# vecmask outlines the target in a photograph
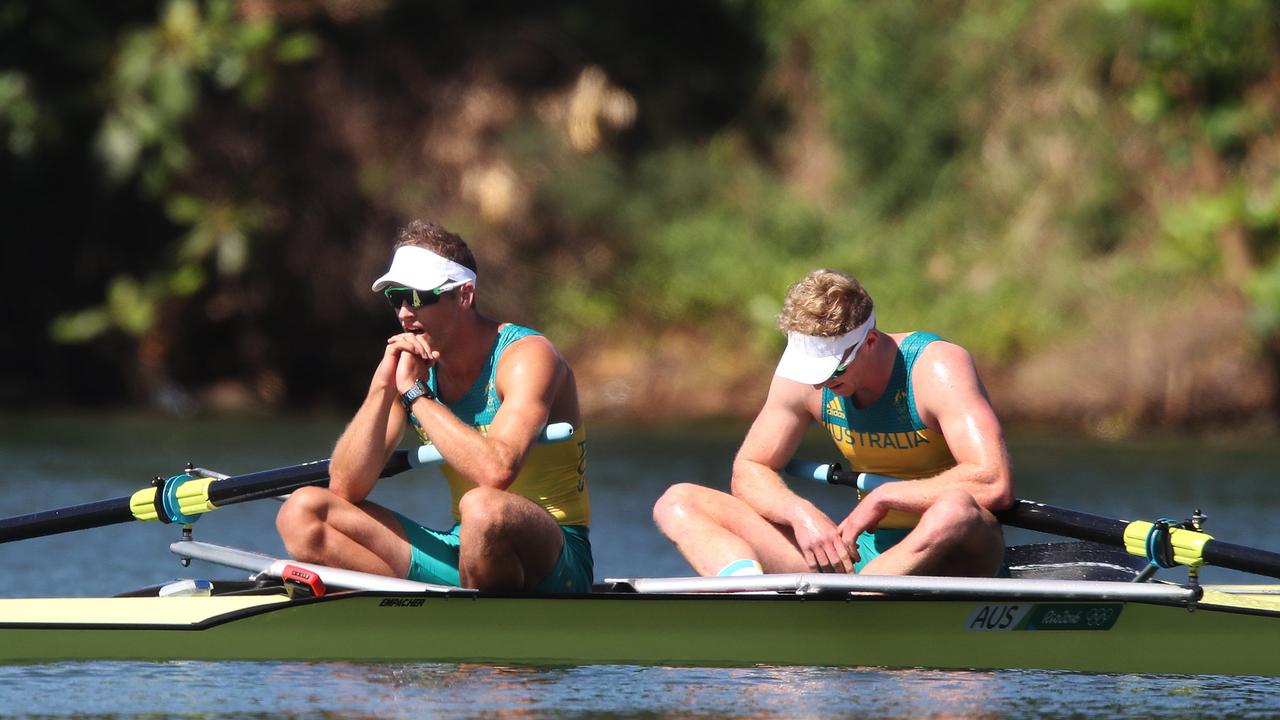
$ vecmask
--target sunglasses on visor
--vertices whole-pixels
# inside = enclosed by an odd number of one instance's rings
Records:
[[[866,335],[864,338],[846,350],[847,357],[832,373],[829,377],[828,381],[832,380],[842,375],[849,367],[853,362],[856,357],[858,352],[865,343]]]
[[[446,290],[440,289],[422,291],[412,288],[400,287],[386,288],[383,293],[393,310],[398,311],[405,302],[413,309],[435,304]]]
[[[851,364],[854,358],[850,358],[850,359],[836,368],[828,378],[832,379],[836,378],[842,375],[848,368]]]

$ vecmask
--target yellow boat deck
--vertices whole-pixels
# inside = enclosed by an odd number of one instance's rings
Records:
[[[281,594],[248,596],[70,598],[34,598],[0,599],[0,625],[195,625],[211,618],[248,609],[289,602],[289,598]]]

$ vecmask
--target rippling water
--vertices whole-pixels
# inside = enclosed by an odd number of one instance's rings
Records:
[[[713,717],[1280,717],[1280,694],[1275,679],[1087,674],[1037,671],[957,672],[800,667],[706,668],[599,666],[545,668],[444,664],[96,662],[0,666],[0,716],[9,717]],[[154,476],[174,474],[188,461],[225,472],[244,472],[325,457],[342,423],[333,417],[174,421],[128,416],[0,417],[0,517],[129,494]],[[1026,437],[1011,442],[1020,496],[1119,517],[1184,516],[1199,506],[1210,516],[1209,529],[1222,539],[1280,549],[1280,524],[1273,522],[1280,495],[1272,470],[1280,465],[1280,450],[1269,440],[1198,442],[1176,438],[1121,445]],[[726,487],[728,467],[742,428],[630,433],[593,429],[590,465],[598,577],[688,574],[688,567],[651,526],[647,512],[667,484],[685,480]],[[0,546],[0,596],[108,595],[178,577],[210,574],[208,567],[183,569],[167,551],[174,528],[136,523]],[[213,512],[195,526],[196,537],[274,554],[283,552],[273,531],[274,501],[261,501]],[[446,493],[434,473],[385,480],[373,498],[432,524],[447,523]],[[815,484],[804,492],[834,515],[849,505],[845,490]],[[826,460],[827,446],[817,437],[806,443],[806,454]],[[1209,571],[1209,582],[1247,579],[1235,572]],[[1014,530],[1013,542],[1045,538]],[[1193,652],[1194,648],[1166,647],[1151,652]]]
[[[504,717],[587,718],[591,717],[798,718],[849,717],[898,718],[946,717],[1133,718],[1147,717],[1274,718],[1280,711],[1274,680],[1261,678],[1100,675],[1038,671],[960,672],[953,671],[759,667],[730,669],[612,666],[549,668],[439,664],[175,663],[127,663],[101,662],[0,667],[0,702],[5,716],[82,717],[333,717],[337,718]]]

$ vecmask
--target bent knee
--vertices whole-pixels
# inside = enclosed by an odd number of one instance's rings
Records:
[[[464,493],[459,499],[459,512],[465,515],[478,515],[492,509],[501,503],[510,493],[494,488],[483,486],[478,486]]]
[[[472,489],[463,494],[459,500],[458,509],[462,524],[474,529],[489,529],[500,530],[508,523],[513,511],[512,505],[517,502],[519,497],[509,492],[489,487],[481,486]]]
[[[999,525],[991,514],[984,510],[968,492],[960,489],[951,489],[939,496],[937,500],[922,516],[921,523],[933,532],[944,535],[962,535]]]
[[[318,487],[303,487],[292,492],[285,500],[277,514],[277,526],[309,522],[321,518],[325,513],[332,495],[329,491]]]
[[[659,528],[666,529],[678,525],[694,512],[699,505],[699,500],[708,489],[692,483],[679,483],[669,487],[655,503],[652,513],[653,519]]]
[[[957,488],[952,488],[940,495],[935,505],[948,514],[954,514],[960,519],[980,515],[984,512],[973,496],[965,490]]]
[[[276,526],[287,548],[292,551],[313,546],[322,541],[323,528],[333,494],[327,490],[317,487],[305,487],[294,491],[286,500],[277,513]]]

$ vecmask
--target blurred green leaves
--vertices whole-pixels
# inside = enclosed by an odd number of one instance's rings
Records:
[[[1012,361],[1063,332],[1086,332],[1079,314],[1111,297],[1132,298],[1133,278],[1146,274],[1153,292],[1178,279],[1213,279],[1222,276],[1221,236],[1243,226],[1257,267],[1243,290],[1262,317],[1278,317],[1274,190],[1240,179],[1219,190],[1179,191],[1165,208],[1140,205],[1145,172],[1185,173],[1191,149],[1206,144],[1226,179],[1239,177],[1234,163],[1275,129],[1271,104],[1246,92],[1276,67],[1279,9],[1257,1],[1131,0],[1066,2],[1058,13],[1039,3],[902,3],[801,0],[755,5],[774,75],[760,92],[775,93],[783,78],[806,77],[810,84],[781,98],[791,115],[759,153],[745,140],[750,120],[725,127],[699,146],[661,148],[643,156],[630,170],[602,155],[563,162],[543,194],[552,215],[582,219],[626,247],[624,274],[548,291],[547,315],[576,318],[579,334],[641,306],[658,323],[746,327],[762,346],[779,342],[771,327],[785,288],[814,266],[837,267],[857,274],[877,298],[885,326],[930,328],[959,335],[977,354]],[[780,144],[816,111],[842,160],[824,198],[801,195],[780,162]],[[1165,157],[1134,160],[1155,149]]]
[[[1155,257],[1158,267],[1167,272],[1217,275],[1222,269],[1217,237],[1239,219],[1242,208],[1242,188],[1236,187],[1222,194],[1197,197],[1189,202],[1169,207],[1162,219],[1163,238],[1156,250]]]
[[[192,0],[168,0],[155,25],[131,31],[122,39],[105,89],[111,101],[99,135],[98,149],[110,177],[119,181],[141,172],[147,190],[160,196],[188,165],[191,153],[184,131],[186,122],[196,110],[207,81],[214,92],[233,91],[249,106],[263,101],[270,89],[273,68],[278,64],[304,61],[318,53],[318,40],[306,33],[283,34],[271,20],[240,19],[231,0],[213,0],[203,3]]]
[[[370,3],[351,24],[304,13],[291,16],[295,31],[230,0],[168,0],[154,16],[120,29],[91,100],[101,105],[95,145],[105,177],[138,193],[178,229],[148,267],[103,273],[103,304],[59,318],[52,333],[62,341],[83,341],[117,329],[135,336],[163,319],[171,303],[281,258],[268,243],[302,243],[276,203],[315,204],[307,220],[334,233],[306,240],[318,244],[419,211],[475,221],[524,294],[536,294],[527,310],[566,347],[599,332],[678,325],[774,351],[781,340],[772,325],[786,287],[816,266],[852,271],[873,291],[887,329],[926,328],[954,337],[987,359],[1015,362],[1069,332],[1089,332],[1085,320],[1180,284],[1223,284],[1223,237],[1238,238],[1248,267],[1230,288],[1252,304],[1259,334],[1280,332],[1280,161],[1274,160],[1280,7],[1264,0],[1124,0],[879,2],[868,0],[726,0],[700,5],[702,17],[753,35],[730,47],[697,27],[692,41],[656,58],[652,47],[676,41],[609,31],[614,9],[570,2],[544,15],[508,6],[502,28],[520,28],[507,55],[468,41],[491,36],[494,21],[465,4]],[[323,53],[328,105],[353,104],[350,114],[310,106],[319,126],[344,136],[332,144],[317,131],[286,151],[274,187],[286,187],[320,158],[338,168],[313,196],[283,192],[264,200],[222,167],[211,183],[195,182],[218,109],[270,107],[283,67]],[[537,108],[589,66],[635,102],[635,125],[599,125],[599,143],[574,148]],[[28,73],[0,68],[0,140],[13,155],[38,153],[51,103]],[[490,161],[515,178],[511,218],[492,221],[456,195],[460,176]],[[423,49],[417,24],[443,20],[466,42]],[[652,72],[657,61],[694,67],[686,79]],[[733,51],[733,62],[697,64],[702,54]],[[348,205],[332,202],[346,191],[359,198]]]
[[[176,257],[182,266],[202,266],[207,259],[212,258],[218,274],[232,276],[240,274],[248,265],[250,250],[250,240],[263,226],[267,210],[258,203],[235,203],[217,200],[209,200],[186,194],[179,193],[172,196],[166,206],[168,216],[177,223],[189,226],[192,230],[181,240]]]
[[[32,95],[29,81],[26,75],[20,72],[0,70],[0,135],[3,139],[4,147],[12,154],[20,157],[28,155],[35,149],[40,118],[40,111],[36,101]]]
[[[160,306],[192,295],[204,288],[209,277],[205,267],[211,264],[217,275],[230,276],[238,275],[246,269],[251,251],[250,240],[261,229],[265,215],[265,209],[257,203],[237,204],[220,201],[212,201],[176,192],[166,204],[167,215],[177,223],[191,228],[177,246],[174,257],[166,269],[152,273],[144,283],[130,276],[116,276],[108,284],[105,304],[58,317],[50,328],[51,336],[60,342],[75,343],[88,341],[116,328],[132,336],[139,336],[151,329],[159,314]]]
[[[129,276],[117,276],[109,282],[106,292],[106,300],[103,305],[62,316],[56,319],[51,327],[51,336],[59,342],[72,343],[86,342],[110,330],[117,329],[133,336],[141,336],[152,328],[161,305],[175,298],[190,295],[205,282],[198,267],[184,266],[166,276],[154,275],[144,284]]]
[[[218,275],[233,276],[245,271],[251,257],[250,239],[262,228],[267,211],[261,204],[222,197],[203,197],[178,188],[194,154],[187,126],[205,96],[231,92],[250,108],[262,102],[270,91],[274,71],[277,65],[305,61],[319,52],[319,41],[307,32],[283,32],[273,20],[240,18],[233,0],[167,0],[154,24],[124,33],[104,81],[108,104],[95,144],[108,178],[119,183],[138,176],[145,192],[163,204],[168,219],[188,229],[168,259],[143,282],[128,276],[116,276],[108,285],[105,304],[56,318],[50,335],[61,342],[85,342],[115,328],[136,336],[150,329],[158,315],[156,306],[197,292],[206,283],[208,264]],[[0,75],[0,100],[5,92],[5,77]]]

